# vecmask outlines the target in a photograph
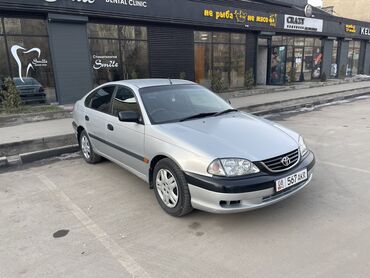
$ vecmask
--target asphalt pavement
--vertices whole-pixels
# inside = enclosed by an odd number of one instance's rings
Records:
[[[318,158],[315,175],[311,185],[290,199],[265,209],[234,215],[217,215],[196,211],[185,218],[173,218],[163,212],[146,184],[126,171],[107,161],[97,165],[87,165],[79,156],[59,158],[4,171],[0,176],[0,278],[23,277],[155,277],[315,277],[369,277],[370,269],[369,251],[370,247],[370,99],[326,107],[310,112],[275,116],[274,120],[301,133]]]

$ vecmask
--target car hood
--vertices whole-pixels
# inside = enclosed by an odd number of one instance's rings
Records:
[[[239,158],[245,158],[254,161],[259,161],[278,156],[292,151],[298,148],[298,134],[267,121],[255,117],[242,112],[237,112],[215,117],[211,117],[183,122],[159,125],[154,126],[157,133],[155,137],[186,149],[194,153],[215,158],[228,158],[232,157]]]

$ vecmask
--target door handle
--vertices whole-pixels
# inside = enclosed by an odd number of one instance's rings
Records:
[[[86,114],[85,116],[85,120],[88,121],[90,120],[88,116]]]
[[[108,130],[113,131],[114,129],[113,125],[109,124],[107,126]]]

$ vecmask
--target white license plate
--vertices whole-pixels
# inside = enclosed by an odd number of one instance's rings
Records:
[[[304,170],[289,176],[282,179],[276,181],[276,192],[278,192],[283,191],[283,190],[293,186],[303,181],[307,180],[307,169]]]

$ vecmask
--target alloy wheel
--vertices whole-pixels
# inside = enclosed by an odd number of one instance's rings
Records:
[[[163,202],[167,207],[172,208],[176,207],[177,204],[179,199],[179,193],[178,186],[173,174],[168,170],[166,169],[162,169],[158,171],[156,179],[156,188],[158,193],[160,197]]]
[[[91,155],[91,149],[90,144],[88,139],[84,134],[81,139],[81,148],[84,155],[86,159],[90,159]]]

